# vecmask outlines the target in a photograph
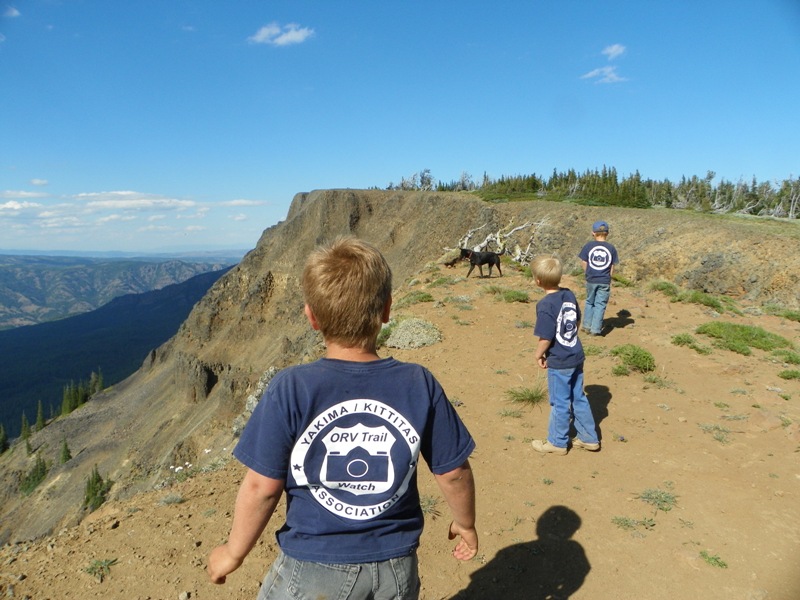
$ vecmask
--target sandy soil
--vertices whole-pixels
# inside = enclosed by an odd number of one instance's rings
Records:
[[[417,304],[396,312],[432,320],[443,332],[443,343],[416,350],[384,350],[382,354],[425,364],[439,378],[479,445],[472,459],[478,487],[480,550],[476,560],[460,564],[450,556],[452,542],[447,541],[448,509],[441,500],[429,514],[420,552],[423,599],[690,599],[798,600],[800,589],[800,382],[777,377],[787,366],[759,349],[748,357],[715,348],[708,356],[670,343],[674,334],[693,333],[697,325],[718,319],[757,325],[800,344],[800,323],[760,314],[714,314],[701,305],[671,303],[665,296],[642,287],[613,289],[605,336],[587,338],[586,388],[602,437],[600,453],[573,450],[566,456],[538,455],[529,440],[545,435],[549,406],[519,407],[507,398],[509,389],[546,386],[545,375],[532,362],[534,303],[541,295],[530,280],[509,266],[504,277],[462,279],[430,288],[435,277],[464,277],[467,266],[424,275],[395,294],[399,298],[412,289],[427,290],[440,302]],[[204,570],[207,553],[226,537],[242,468],[232,460],[223,468],[123,502],[109,502],[77,526],[49,538],[0,548],[0,596],[35,599],[254,599],[264,573],[275,553],[274,531],[282,521],[278,513],[247,562],[222,587],[209,584]],[[617,360],[609,351],[622,344],[635,344],[654,354],[657,369],[649,375],[612,376]],[[531,303],[506,303],[487,291],[489,284],[530,292]],[[439,498],[432,476],[422,467],[421,492],[433,500]],[[642,499],[654,494],[668,500],[662,511]],[[582,282],[567,276],[564,283],[582,297]],[[695,335],[707,346],[711,340]]]

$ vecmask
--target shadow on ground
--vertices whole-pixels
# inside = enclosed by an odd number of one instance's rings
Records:
[[[537,539],[504,548],[497,553],[496,557],[472,574],[470,585],[454,596],[453,600],[563,600],[570,598],[582,585],[591,568],[582,545],[571,539],[581,525],[581,520],[577,513],[565,506],[551,506],[538,518],[536,525]]]

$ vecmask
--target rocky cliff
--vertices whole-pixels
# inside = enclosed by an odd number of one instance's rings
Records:
[[[381,247],[393,269],[397,289],[428,262],[437,260],[468,231],[482,226],[472,241],[483,239],[486,233],[530,222],[538,224],[532,250],[561,256],[568,270],[578,267],[577,251],[588,238],[591,223],[600,217],[612,223],[611,241],[617,245],[624,264],[619,273],[632,280],[668,279],[684,287],[733,296],[758,306],[771,301],[796,310],[800,305],[800,234],[796,223],[734,219],[674,211],[589,207],[541,202],[488,205],[467,194],[420,192],[330,190],[297,194],[284,221],[264,231],[259,243],[238,265],[221,278],[199,302],[173,339],[151,352],[137,373],[65,418],[59,418],[31,437],[31,447],[52,464],[46,480],[27,498],[18,493],[18,479],[30,470],[33,460],[19,444],[0,458],[1,541],[33,538],[80,520],[85,479],[96,464],[102,475],[115,481],[111,494],[121,498],[158,485],[174,476],[176,466],[196,469],[227,458],[234,440],[233,423],[265,371],[315,357],[321,352],[320,340],[304,323],[299,279],[306,256],[319,243],[345,233],[361,237]],[[62,466],[56,460],[63,440],[67,440],[73,458]]]

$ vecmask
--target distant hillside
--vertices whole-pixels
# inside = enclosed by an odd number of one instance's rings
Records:
[[[11,438],[19,435],[23,410],[30,423],[35,423],[38,401],[42,402],[45,417],[60,413],[63,387],[71,381],[88,380],[92,371],[101,372],[106,386],[120,381],[138,369],[148,354],[174,335],[195,304],[228,268],[197,275],[181,283],[166,286],[159,290],[122,296],[95,310],[76,316],[52,322],[0,331],[0,354],[3,364],[0,370],[0,420]]]
[[[184,260],[155,258],[130,258],[122,259],[56,256],[12,256],[0,254],[0,329],[43,323],[91,311],[122,295],[146,292],[184,281],[198,274],[219,270],[237,261],[212,258],[190,262]]]

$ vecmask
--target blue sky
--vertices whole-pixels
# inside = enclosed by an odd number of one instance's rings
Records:
[[[45,250],[123,250],[253,248],[264,229],[284,219],[294,193],[316,189],[383,187],[428,168],[435,180],[456,181],[464,171],[480,182],[481,177],[614,167],[623,176],[638,170],[643,177],[673,180],[714,171],[719,179],[773,181],[800,176],[800,0],[747,0],[349,1],[332,1],[78,0],[0,0],[0,249]]]

